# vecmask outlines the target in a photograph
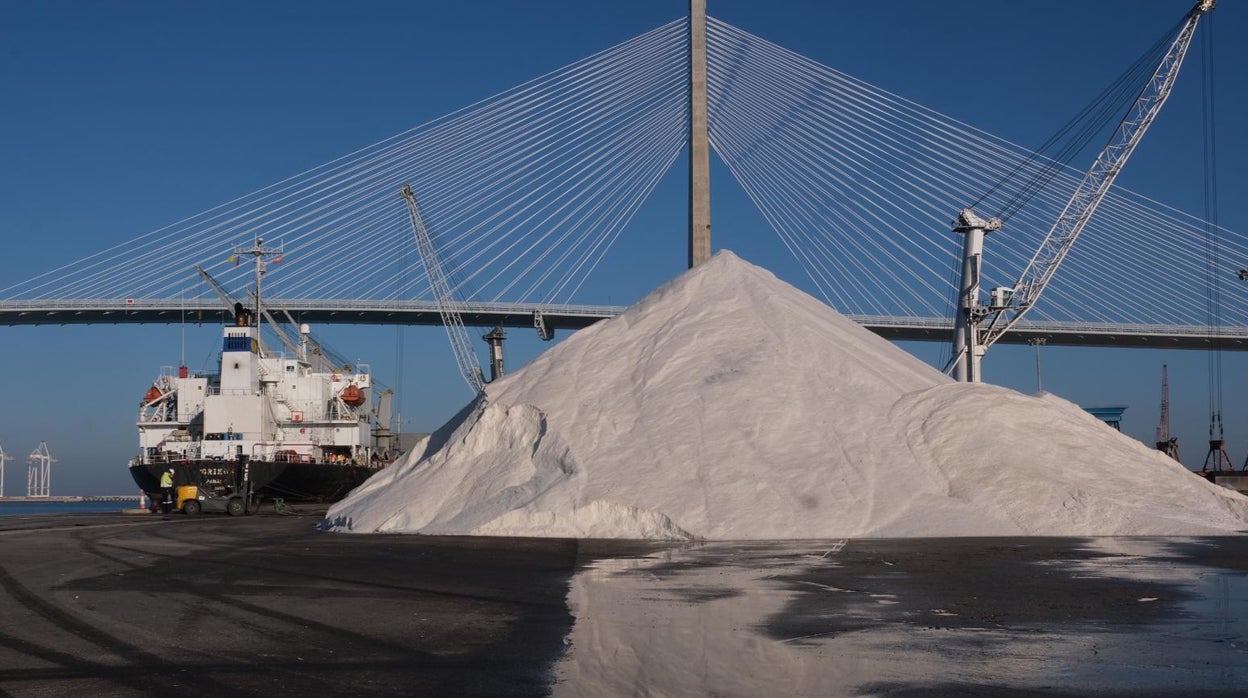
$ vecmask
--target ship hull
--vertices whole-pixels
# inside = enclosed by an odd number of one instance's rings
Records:
[[[1229,469],[1230,470],[1208,471],[1202,471],[1195,473],[1215,484],[1237,491],[1244,494],[1248,494],[1248,471]]]
[[[245,463],[246,477],[250,480],[252,491],[262,498],[290,501],[321,502],[337,501],[377,472],[379,468],[345,464],[286,462],[256,460]],[[243,464],[230,461],[206,460],[189,460],[166,463],[132,464],[129,468],[132,477],[140,489],[152,496],[160,493],[160,476],[170,468],[174,468],[174,486],[193,485],[231,489],[240,489],[244,476]]]

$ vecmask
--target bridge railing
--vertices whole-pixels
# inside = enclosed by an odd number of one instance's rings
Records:
[[[1207,337],[1212,336],[1223,336],[1229,338],[1248,337],[1248,326],[1225,326],[1138,324],[1092,323],[1049,321],[1020,322],[1016,327],[1021,331],[1060,333],[1133,334],[1157,334]],[[952,319],[946,318],[903,317],[867,315],[845,315],[858,324],[876,327],[929,327],[933,329],[952,330]]]
[[[64,311],[117,312],[144,311],[229,312],[215,299],[198,298],[194,299],[68,299],[46,300],[0,300],[0,314],[40,313]],[[412,300],[275,299],[265,303],[271,309],[283,308],[292,311],[332,309],[346,311],[362,310],[381,311],[437,312],[438,306],[434,301]],[[606,317],[617,315],[624,309],[620,306],[560,304],[476,302],[461,302],[451,304],[462,313],[482,312],[495,314],[544,312],[548,311],[555,314]]]
[[[1040,337],[1053,345],[1094,346],[1123,346],[1194,349],[1209,348],[1248,350],[1248,326],[1228,326],[1094,323],[1084,322],[1030,321],[1019,324],[1000,340],[1005,343],[1023,343]],[[0,325],[123,323],[172,323],[202,320],[225,312],[218,300],[198,299],[85,299],[0,301]],[[268,306],[287,310],[300,321],[318,324],[346,324],[441,325],[441,316],[434,301],[409,300],[272,299]],[[544,325],[559,329],[577,329],[624,312],[623,306],[515,303],[463,302],[455,304],[468,325],[477,326],[533,327],[535,314],[540,312]],[[948,341],[953,329],[950,317],[907,317],[872,315],[846,315],[849,319],[888,339],[922,341]]]

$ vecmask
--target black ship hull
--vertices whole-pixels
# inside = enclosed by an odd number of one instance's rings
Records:
[[[253,461],[187,460],[161,463],[132,464],[129,469],[136,484],[150,496],[160,496],[160,476],[171,467],[174,471],[174,486],[195,485],[212,489],[240,490],[244,479],[250,480],[252,492],[263,498],[297,502],[336,502],[381,469],[380,468],[345,464],[298,462]]]
[[[1195,473],[1213,483],[1237,491],[1244,494],[1248,494],[1248,470],[1241,470],[1227,469],[1229,470],[1205,471]]]

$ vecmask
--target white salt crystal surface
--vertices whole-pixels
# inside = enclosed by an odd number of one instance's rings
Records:
[[[1028,396],[989,384],[958,384],[770,273],[724,251],[648,295],[621,315],[580,331],[515,373],[498,381],[405,460],[378,474],[328,511],[327,527],[337,531],[563,537],[742,539],[1022,535],[1188,535],[1248,530],[1248,498],[1205,481],[1163,455],[1111,429],[1076,406],[1052,395]]]

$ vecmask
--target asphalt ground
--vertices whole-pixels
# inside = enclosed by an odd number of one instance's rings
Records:
[[[0,518],[0,693],[17,696],[117,696],[140,695],[217,696],[361,696],[372,695],[533,696],[548,692],[550,666],[561,655],[572,619],[564,600],[576,557],[576,541],[422,538],[403,536],[348,536],[315,531],[320,515],[306,507],[300,516],[168,516],[77,515]]]
[[[263,695],[366,696],[713,695],[1077,696],[1248,695],[1248,537],[1127,541],[1106,546],[1078,539],[960,539],[851,541],[842,548],[828,542],[766,542],[701,544],[333,534],[316,530],[323,509],[303,507],[295,515],[205,516],[52,515],[0,517],[0,696]],[[672,683],[659,668],[611,684],[612,657],[597,656],[591,668],[567,668],[568,656],[624,652],[634,657],[687,616],[707,625],[688,635],[698,658],[719,650],[716,633],[741,633],[764,653],[735,655],[713,684]],[[755,620],[724,630],[685,612],[750,598],[765,586],[764,598],[784,602]],[[776,646],[808,660],[806,683],[776,683],[761,670]],[[820,682],[807,675],[855,653],[855,674]],[[578,587],[582,608],[574,608],[569,592],[578,572],[615,565],[624,571],[599,574]],[[573,650],[577,614],[601,647]],[[604,588],[628,596],[605,607]]]

